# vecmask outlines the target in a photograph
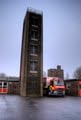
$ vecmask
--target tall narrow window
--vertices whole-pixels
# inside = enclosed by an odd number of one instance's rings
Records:
[[[79,86],[81,90],[81,83]]]
[[[0,88],[2,88],[2,82],[0,82]]]
[[[39,22],[37,18],[32,18],[32,25],[36,27],[37,27]]]
[[[37,72],[37,62],[35,61],[30,61],[30,72]]]
[[[36,39],[38,39],[38,32],[34,30],[32,30],[31,33],[31,38]]]
[[[7,88],[7,82],[4,82],[3,87],[3,88]]]
[[[33,45],[31,45],[30,48],[30,54],[33,55],[37,55],[38,53],[38,51],[37,46]]]

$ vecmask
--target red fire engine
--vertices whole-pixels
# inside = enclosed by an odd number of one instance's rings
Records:
[[[65,89],[64,80],[60,78],[54,77],[44,77],[43,80],[43,94],[47,96],[51,95],[60,96],[65,96]]]

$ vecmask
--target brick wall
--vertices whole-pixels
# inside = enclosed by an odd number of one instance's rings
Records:
[[[71,80],[65,80],[66,91],[66,95],[76,96],[80,96],[79,92],[80,90],[79,80],[73,79]]]
[[[19,91],[20,88],[19,85],[19,82],[8,82],[8,94],[19,94],[20,89]]]

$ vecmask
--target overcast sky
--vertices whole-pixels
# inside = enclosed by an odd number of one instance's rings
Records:
[[[47,71],[47,69],[52,68],[56,68],[57,65],[61,65],[65,72],[64,72],[66,77],[66,73],[69,73],[69,76],[72,78],[73,71],[79,66],[81,65],[81,0],[0,0],[0,73],[6,73],[7,75],[14,76],[19,76],[20,68],[20,63],[21,45],[22,37],[23,21],[27,8],[30,7],[43,11],[43,41],[44,45],[43,54],[43,67],[44,71]]]

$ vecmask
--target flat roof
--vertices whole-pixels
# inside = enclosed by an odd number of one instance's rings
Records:
[[[36,9],[30,7],[26,9],[28,10],[26,11],[30,12],[42,15],[44,13],[40,10]]]
[[[14,82],[19,81],[19,77],[0,77],[0,81],[8,81],[9,82],[10,81]]]
[[[64,82],[76,81],[81,81],[81,79],[68,79],[63,81],[66,81]]]

